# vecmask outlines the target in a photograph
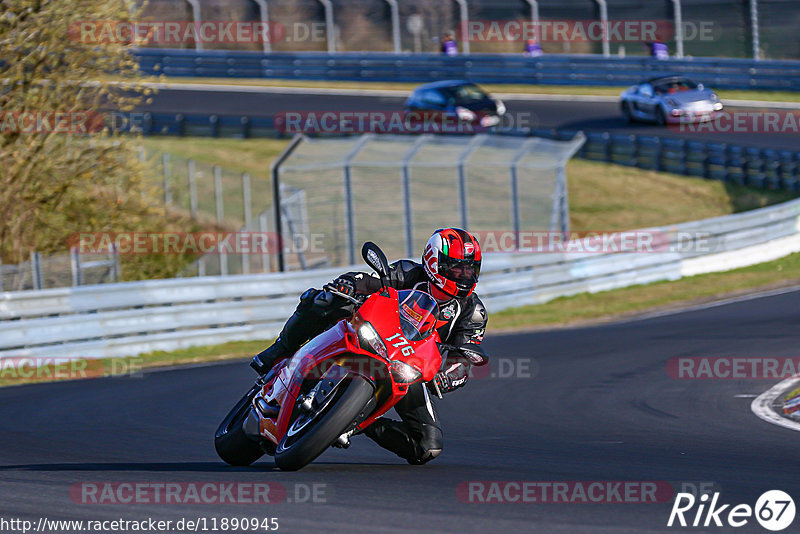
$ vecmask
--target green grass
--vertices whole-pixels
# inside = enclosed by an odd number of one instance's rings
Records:
[[[789,200],[793,196],[788,192],[764,191],[697,178],[692,178],[599,162],[573,159],[567,165],[572,229],[579,230],[613,231],[664,225],[730,214]],[[246,140],[228,139],[160,137],[143,139],[142,143],[148,151],[165,151],[184,159],[192,158],[208,167],[216,163],[233,173],[249,172],[253,183],[253,196],[256,207],[261,208],[271,203],[269,167],[272,161],[289,141],[280,139],[254,139]],[[213,191],[210,180],[205,180],[206,194],[199,183],[200,210],[210,216],[214,216]],[[238,174],[225,174],[223,188],[236,191],[241,187]],[[235,194],[226,205],[225,214],[237,213],[236,206],[241,200]]]
[[[301,80],[221,78],[165,78],[159,81],[166,83],[218,84],[227,85],[250,85],[268,87],[285,87],[388,90],[409,91],[421,84],[413,83],[343,81],[323,81]],[[626,87],[608,86],[575,86],[516,84],[479,84],[491,93],[508,93],[566,95],[618,96]],[[717,91],[722,100],[733,99],[790,102],[800,102],[800,92],[785,91],[735,90],[722,89]]]

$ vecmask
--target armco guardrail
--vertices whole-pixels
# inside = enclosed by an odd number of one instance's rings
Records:
[[[522,55],[480,54],[449,56],[438,54],[344,53],[271,53],[213,50],[202,51],[175,49],[139,49],[135,52],[144,73],[172,76],[217,77],[406,82],[422,82],[450,78],[467,79],[480,83],[548,84],[553,85],[632,85],[643,79],[669,73],[688,74],[713,87],[733,89],[800,90],[800,61],[794,61],[700,58],[658,60],[643,56],[622,58],[587,55],[547,55],[531,59]]]
[[[29,357],[99,358],[132,355],[155,350],[169,350],[192,345],[215,344],[231,340],[265,339],[275,336],[297,302],[298,295],[309,286],[320,286],[345,268],[287,273],[149,281],[33,291],[0,293],[0,358]],[[562,296],[599,291],[729,269],[772,260],[800,250],[800,200],[745,213],[648,230],[658,252],[592,253],[524,253],[487,255],[478,290],[491,312],[520,305],[541,303]]]

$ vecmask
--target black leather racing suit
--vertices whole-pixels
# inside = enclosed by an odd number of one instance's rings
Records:
[[[411,386],[405,397],[394,406],[402,422],[381,417],[366,429],[365,434],[377,443],[413,464],[423,464],[439,455],[444,445],[441,426],[429,394],[423,383],[419,382]],[[289,353],[295,352],[300,345],[329,328],[339,320],[353,314],[353,305],[339,299],[344,303],[338,306],[319,298],[323,291],[315,289],[310,289],[303,294],[296,310],[287,322],[276,343],[282,343]],[[443,343],[459,346],[468,343],[481,344],[487,323],[486,309],[476,294],[472,294],[464,299],[453,299],[440,305],[440,320],[436,327]],[[421,264],[408,260],[400,260],[390,266],[388,285],[396,289],[417,289],[429,292],[428,278]],[[343,274],[354,282],[357,294],[372,294],[380,289],[382,282],[374,275],[356,272]]]

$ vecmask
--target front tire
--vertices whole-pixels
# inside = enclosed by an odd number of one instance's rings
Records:
[[[215,433],[215,448],[221,459],[230,465],[237,466],[248,466],[260,458],[264,453],[259,443],[251,439],[244,433],[243,424],[251,408],[253,398],[260,387],[256,385],[243,397],[225,417]]]
[[[374,394],[374,389],[371,383],[359,375],[351,375],[350,379],[346,379],[336,389],[344,387],[344,390],[335,392],[336,398],[322,406],[309,422],[292,434],[288,431],[276,448],[275,463],[281,470],[298,470],[311,462],[326,450],[359,415]],[[296,425],[296,419],[292,426]]]

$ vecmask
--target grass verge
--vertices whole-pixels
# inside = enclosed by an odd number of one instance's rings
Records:
[[[754,190],[746,187],[605,163],[574,159],[568,162],[567,170],[572,228],[576,230],[615,231],[664,225],[730,214],[782,202],[794,197],[788,192]],[[191,158],[208,165],[217,164],[229,171],[251,173],[254,187],[264,191],[264,196],[257,197],[260,203],[268,204],[270,189],[266,185],[269,181],[269,165],[289,141],[281,139],[251,139],[247,140],[188,137],[145,138],[141,141],[148,151],[156,152],[161,151],[186,159]],[[207,203],[207,215],[214,218],[213,203]],[[235,176],[229,187],[234,188],[239,184]],[[206,204],[201,203],[201,212]]]

